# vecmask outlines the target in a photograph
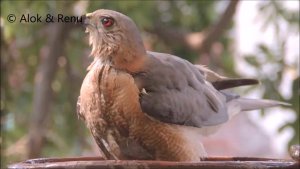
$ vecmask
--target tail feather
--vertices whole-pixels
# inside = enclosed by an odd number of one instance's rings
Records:
[[[263,99],[256,99],[242,98],[241,97],[234,99],[230,100],[227,104],[229,119],[232,119],[234,116],[243,111],[248,111],[266,108],[278,106],[290,106],[290,104],[283,102],[271,100]]]
[[[278,101],[263,99],[255,99],[243,98],[239,98],[235,100],[235,101],[239,103],[242,112],[243,111],[248,111],[253,110],[266,108],[278,106],[290,106],[290,104],[288,103]]]
[[[253,110],[266,108],[278,106],[290,106],[290,104],[288,103],[278,101],[263,99],[254,99],[244,98],[238,97],[238,98],[233,95],[229,101],[227,103],[227,109],[229,117],[229,120],[242,111],[248,111]],[[208,126],[200,128],[197,128],[198,133],[201,135],[207,136],[212,134],[218,131],[222,124],[214,126]],[[231,96],[227,94],[226,94],[227,97]]]
[[[224,79],[212,82],[212,85],[218,90],[222,90],[226,89],[231,88],[242,86],[249,85],[254,85],[259,83],[259,81],[255,79],[239,78],[236,79],[232,78],[227,78],[225,79]]]

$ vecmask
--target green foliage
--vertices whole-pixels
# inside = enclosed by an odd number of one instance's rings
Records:
[[[289,146],[297,144],[299,144],[300,140],[299,139],[300,128],[299,124],[300,118],[299,101],[300,91],[300,85],[299,87],[300,81],[300,77],[299,77],[293,81],[293,86],[292,91],[293,95],[292,96],[289,100],[289,104],[290,102],[292,106],[296,113],[296,120],[293,122],[288,123],[282,126],[279,130],[279,131],[283,131],[284,129],[288,127],[292,127],[294,130],[294,137],[290,140],[289,145]]]
[[[256,54],[252,54],[245,57],[246,62],[256,69],[258,77],[264,86],[264,91],[263,98],[270,98],[281,101],[291,103],[291,109],[295,112],[296,116],[296,120],[294,122],[288,123],[282,126],[279,130],[280,131],[288,127],[294,128],[294,134],[293,138],[289,141],[289,146],[293,144],[299,144],[299,98],[300,94],[299,89],[299,60],[295,60],[290,66],[284,59],[287,55],[286,50],[286,41],[288,36],[294,36],[295,33],[299,33],[299,14],[293,11],[285,11],[281,1],[268,1],[263,3],[259,7],[262,15],[266,16],[264,21],[263,28],[267,28],[269,26],[274,26],[276,33],[275,41],[273,46],[268,46],[264,44],[258,45]],[[280,84],[283,80],[285,73],[289,69],[295,71],[296,76],[293,82],[292,93],[292,97],[288,99],[284,98],[280,92],[279,88]],[[279,20],[284,22],[289,25],[288,30],[287,29],[288,34],[285,33],[280,26]],[[272,70],[267,73],[261,71],[267,66],[272,67]]]

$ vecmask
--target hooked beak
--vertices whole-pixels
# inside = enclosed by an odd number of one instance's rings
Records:
[[[90,19],[86,16],[89,15],[89,13],[85,15],[82,15],[82,24],[85,26],[89,25],[90,20],[88,20]]]
[[[96,28],[94,24],[91,23],[91,21],[92,13],[87,13],[87,14],[82,16],[83,18],[82,17],[83,21],[82,22],[85,28],[87,28],[86,31],[87,33],[88,31],[88,29]]]
[[[92,14],[90,13],[88,13],[85,15],[80,16],[82,17],[82,24],[86,27],[89,25],[91,25],[90,20]]]

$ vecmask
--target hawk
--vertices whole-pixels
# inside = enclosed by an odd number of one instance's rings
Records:
[[[239,112],[280,105],[285,105],[285,103],[269,100],[262,100],[242,98],[238,95],[224,91],[224,89],[239,86],[257,84],[257,79],[233,79],[222,76],[201,65],[195,65],[181,58],[169,54],[146,51],[139,30],[133,21],[125,15],[111,10],[100,9],[92,13],[87,14],[85,20],[86,30],[89,34],[89,40],[92,47],[91,55],[95,58],[88,68],[88,72],[82,84],[78,101],[78,115],[84,120],[100,149],[107,159],[144,159],[178,161],[199,161],[207,155],[201,141],[201,137],[215,132],[223,124],[228,121]]]

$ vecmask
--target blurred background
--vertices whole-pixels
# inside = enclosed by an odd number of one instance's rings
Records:
[[[216,134],[204,139],[204,145],[207,149],[208,154],[214,156],[248,156],[282,158],[288,158],[288,146],[292,144],[299,144],[299,1],[189,1],[132,1],[1,1],[1,137],[0,141],[1,149],[1,167],[16,162],[30,158],[45,157],[63,157],[100,155],[92,138],[84,124],[76,115],[76,103],[82,81],[86,73],[86,68],[92,60],[89,56],[88,35],[84,33],[84,28],[78,24],[50,23],[19,23],[18,19],[24,14],[40,15],[41,16],[62,14],[66,16],[78,16],[102,8],[112,9],[126,14],[135,21],[141,32],[146,48],[155,51],[174,54],[195,63],[206,65],[213,70],[225,76],[257,78],[261,81],[259,85],[234,89],[237,93],[253,98],[262,98],[278,100],[291,103],[292,107],[283,107],[242,113],[228,123]],[[18,20],[14,23],[8,22],[6,17],[10,14],[15,14]]]

